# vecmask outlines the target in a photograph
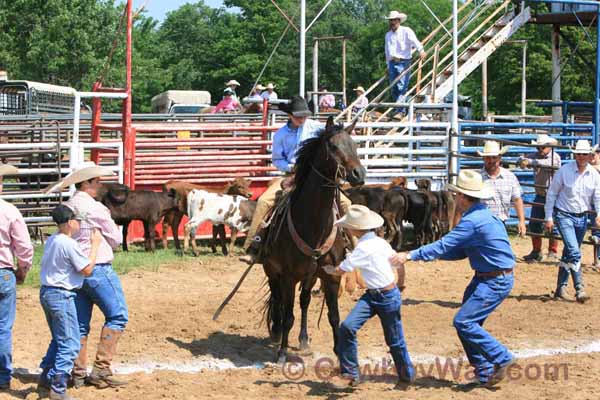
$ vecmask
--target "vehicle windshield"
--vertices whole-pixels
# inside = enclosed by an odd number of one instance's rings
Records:
[[[202,109],[206,107],[207,106],[191,106],[187,105],[189,106],[173,106],[171,110],[172,115],[173,114],[195,114],[199,113]]]

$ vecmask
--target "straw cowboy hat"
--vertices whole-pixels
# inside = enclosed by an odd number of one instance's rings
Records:
[[[14,175],[18,173],[18,169],[15,167],[11,165],[7,164],[0,164],[0,176],[9,175]]]
[[[255,88],[256,89],[261,90],[261,91],[266,89],[266,87],[260,84],[257,84]]]
[[[46,193],[50,193],[61,190],[75,184],[103,176],[113,176],[114,172],[109,168],[98,166],[93,162],[85,162],[77,167],[69,174],[64,178],[46,190]]]
[[[226,84],[226,86],[234,85],[239,86],[240,86],[240,83],[236,80],[233,79],[233,80],[228,81]]]
[[[546,134],[538,134],[536,140],[534,140],[530,143],[537,146],[541,146],[554,145],[558,143],[559,142],[555,139]]]
[[[500,145],[497,141],[489,140],[490,141],[485,141],[483,151],[478,151],[479,156],[485,157],[486,156],[498,156],[504,154],[509,148],[509,146],[505,146],[501,150]]]
[[[293,96],[289,104],[280,104],[279,109],[293,116],[298,117],[307,117],[312,115],[312,114],[305,99],[300,96]]]
[[[335,222],[335,224],[346,228],[361,230],[369,230],[378,228],[382,226],[384,222],[383,218],[378,214],[372,211],[368,207],[361,205],[351,205],[344,216]]]
[[[268,83],[265,89],[274,89],[275,87],[276,86],[272,83]]]
[[[385,19],[390,20],[398,19],[402,23],[406,21],[407,20],[407,16],[406,14],[393,10],[395,11],[391,11],[387,17],[385,17]]]
[[[589,141],[581,139],[576,142],[576,144],[575,148],[571,148],[571,152],[574,154],[593,154],[598,146],[599,145],[591,146]]]
[[[481,174],[473,170],[462,170],[459,174],[457,184],[447,184],[447,190],[462,193],[471,197],[482,199],[492,198],[493,194],[492,190],[485,186]]]
[[[365,89],[361,86],[357,86],[357,87],[353,89],[353,91],[365,93]]]

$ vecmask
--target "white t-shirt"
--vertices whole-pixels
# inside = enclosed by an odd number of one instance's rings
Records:
[[[70,290],[81,288],[84,278],[80,271],[90,264],[90,260],[83,253],[77,242],[69,236],[59,233],[55,233],[47,239],[44,247],[44,251],[41,262],[40,280],[42,285],[47,286],[59,287]]]
[[[359,239],[356,247],[338,267],[345,272],[350,272],[357,268],[359,269],[368,289],[379,289],[387,286],[395,281],[395,277],[392,265],[390,264],[389,259],[395,252],[387,241],[379,237],[373,232],[368,232]]]

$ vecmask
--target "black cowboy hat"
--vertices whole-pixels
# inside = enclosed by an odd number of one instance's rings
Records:
[[[280,104],[279,108],[286,113],[296,117],[307,117],[312,115],[312,114],[305,99],[300,96],[293,96],[289,104]]]

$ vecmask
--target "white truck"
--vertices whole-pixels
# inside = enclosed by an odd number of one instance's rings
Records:
[[[202,110],[211,106],[211,96],[210,92],[206,91],[178,90],[170,90],[152,97],[151,104],[152,113],[169,114],[196,114],[201,112]]]

